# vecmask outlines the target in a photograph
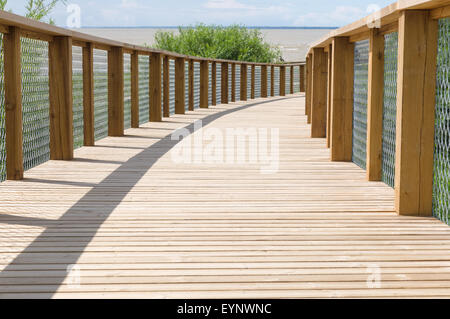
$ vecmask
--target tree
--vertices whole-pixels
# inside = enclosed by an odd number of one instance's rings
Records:
[[[193,27],[183,28],[179,27],[179,34],[168,32],[159,31],[155,36],[156,48],[187,55],[198,56],[208,58],[224,59],[242,61],[268,63],[282,61],[280,49],[271,47],[268,43],[264,41],[262,34],[259,30],[250,30],[243,26],[235,25],[229,27],[217,26],[213,25],[209,26],[200,24]]]
[[[50,14],[59,2],[66,3],[66,0],[28,0],[26,6],[25,5],[26,12],[25,16],[32,19],[39,21],[44,21]],[[8,0],[0,0],[0,9],[5,11]],[[51,24],[54,24],[54,20],[50,18],[46,21]]]

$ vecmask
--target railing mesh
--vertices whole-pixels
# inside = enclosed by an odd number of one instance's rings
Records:
[[[291,77],[291,69],[290,67],[286,67],[285,77],[286,79],[285,84],[286,82],[285,89],[285,94],[287,95],[291,93],[290,91]]]
[[[228,66],[228,102],[231,102],[232,96],[232,67],[230,63]]]
[[[83,78],[82,55],[82,48],[75,46],[72,49],[72,73],[73,95],[73,137],[74,149],[76,149],[83,146],[84,142],[84,134],[83,103]]]
[[[200,62],[194,62],[194,108],[199,108],[200,104]]]
[[[369,41],[361,41],[356,43],[355,42],[354,63],[354,93],[353,116],[353,154],[352,159],[354,163],[364,169],[366,168],[366,156],[367,152],[366,148],[367,130],[367,111],[368,89],[368,68],[369,46]]]
[[[235,87],[236,93],[235,91],[236,101],[240,101],[240,96],[241,78],[241,65],[236,65],[236,69],[235,73],[236,83]]]
[[[216,63],[216,103],[217,105],[221,104],[221,88],[222,80],[221,76],[222,70],[222,64],[220,63]]]
[[[131,55],[129,54],[124,54],[124,128],[127,129],[131,127]]]
[[[94,49],[94,117],[95,139],[96,141],[105,137],[107,137],[108,133],[108,62],[107,51]]]
[[[185,61],[185,110],[188,110],[189,108],[189,80],[190,76],[189,69],[189,62],[187,61]]]
[[[50,138],[49,127],[49,90],[48,57],[48,43],[44,41],[22,38],[21,40],[22,62],[22,96],[23,118],[23,145],[24,169],[27,170],[47,161],[50,159],[50,151],[49,142]]]
[[[274,94],[275,96],[279,96],[280,94],[280,69],[279,67],[275,67],[274,70],[274,76],[275,74],[274,83]]]
[[[173,59],[169,59],[169,110],[171,115],[176,113],[175,112],[175,62]]]
[[[384,79],[383,119],[382,144],[382,181],[394,188],[395,176],[395,165],[396,143],[396,115],[397,109],[396,105],[397,99],[397,83],[398,33],[393,33],[385,35]]]
[[[438,47],[437,70],[436,105],[435,140],[434,169],[433,198],[433,212],[434,216],[449,224],[450,197],[450,35],[450,18],[439,20],[439,38]]]
[[[256,66],[255,71],[255,98],[260,98],[261,96],[261,66]]]
[[[251,92],[252,74],[252,70],[251,66],[247,66],[247,100],[250,100],[251,98]]]
[[[296,66],[294,68],[294,93],[299,93],[300,91],[300,67]]]
[[[208,67],[209,72],[209,76],[208,87],[209,85],[208,92],[208,105],[212,105],[212,63],[209,63],[209,69]]]
[[[150,62],[148,56],[139,56],[139,77],[138,81],[139,91],[139,123],[142,124],[149,122],[149,103],[150,99],[149,86],[149,82]]]
[[[6,140],[5,117],[5,106],[4,83],[4,67],[3,63],[0,63],[0,183],[6,179],[6,144],[5,146]],[[4,34],[0,33],[0,60],[4,62],[3,47],[3,35]]]
[[[269,67],[267,69],[267,91],[269,98],[271,95],[271,81],[272,69],[273,68]]]

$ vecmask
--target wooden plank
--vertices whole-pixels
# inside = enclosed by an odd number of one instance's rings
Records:
[[[15,27],[10,27],[8,33],[3,35],[4,63],[4,71],[5,107],[5,130],[6,164],[7,180],[19,180],[23,179],[24,169],[23,164],[23,160],[22,109],[22,93],[21,70],[21,53],[20,30]]]
[[[94,113],[95,115],[94,106],[94,49],[93,44],[89,43],[82,49],[83,59],[83,116],[84,146],[95,146],[95,122]]]
[[[166,118],[170,117],[170,91],[169,93],[170,85],[170,74],[169,59],[169,55],[168,57],[167,55],[163,57],[163,81],[162,85],[163,89],[163,117],[167,117]]]
[[[222,63],[221,66],[221,103],[224,104],[228,104],[229,100],[228,94],[229,92],[228,81],[229,69],[229,64],[227,63]]]
[[[431,10],[431,18],[434,19],[440,19],[450,17],[450,5],[449,5],[442,7]]]
[[[251,99],[255,99],[256,79],[256,69],[255,65],[252,65],[251,68]]]
[[[231,78],[232,76],[231,83],[231,102],[236,102],[236,64],[232,63],[231,66]]]
[[[332,52],[333,48],[331,43],[328,47],[328,52],[327,56],[328,62],[328,71],[327,78],[328,84],[327,82],[328,87],[327,92],[327,129],[326,140],[327,148],[330,148],[331,144],[331,137],[332,133],[331,126],[331,120],[332,88]]]
[[[200,108],[208,108],[209,104],[209,73],[209,63],[206,61],[202,61],[200,64]]]
[[[268,67],[266,66],[262,66],[261,69],[261,97],[263,98],[267,98],[268,96]]]
[[[397,111],[396,168],[395,188],[396,192],[396,210],[400,215],[432,216],[432,211],[433,168],[434,146],[435,102],[436,78],[436,64],[438,25],[437,20],[432,20],[428,11],[404,11],[401,16],[399,22],[399,55]]]
[[[73,107],[72,84],[72,39],[69,37],[55,37],[49,45],[49,88],[50,110],[50,159],[55,160],[72,160],[74,155],[73,130]]]
[[[382,141],[383,119],[384,80],[384,36],[380,33],[378,29],[371,29],[370,34],[369,63],[368,88],[367,144],[367,157],[366,164],[367,179],[370,181],[380,181],[382,169]]]
[[[311,107],[311,138],[326,138],[327,110],[327,55],[322,48],[314,48],[313,52],[312,69],[312,85],[311,94],[312,98]]]
[[[286,67],[284,66],[280,66],[280,80],[279,78],[280,84],[280,96],[285,96],[286,94]]]
[[[194,111],[194,98],[195,100],[194,93],[194,60],[190,59],[189,62],[189,105],[188,107],[189,111]]]
[[[312,54],[309,54],[307,58],[306,71],[306,76],[307,80],[306,85],[306,101],[305,114],[307,117],[307,123],[310,124],[311,122],[311,117],[312,97],[312,58],[313,60]]]
[[[247,64],[241,64],[240,77],[240,100],[243,101],[247,101],[247,85],[248,81],[247,76]]]
[[[354,58],[354,44],[350,43],[349,39],[345,37],[338,37],[333,40],[332,57],[332,82],[331,127],[331,161],[352,161],[352,135],[353,113],[353,90]]]
[[[161,54],[154,53],[149,57],[150,69],[150,90],[149,121],[152,122],[162,122],[162,112],[161,108],[162,100],[162,83],[161,79],[162,67],[161,63],[162,58]]]
[[[290,66],[290,94],[294,94],[294,70],[295,70],[294,66]]]
[[[177,58],[175,61],[175,114],[185,114],[185,60],[182,58]]]
[[[273,66],[271,66],[271,89],[270,96],[273,97],[275,96],[275,67]]]
[[[124,65],[123,48],[119,47],[114,47],[108,53],[108,136],[124,136]]]
[[[212,104],[214,107],[217,103],[217,66],[216,62],[212,62],[211,64],[211,68],[212,72],[211,79],[212,100]]]
[[[303,93],[306,91],[305,88],[305,75],[306,70],[305,69],[305,65],[300,65],[300,92]]]
[[[138,52],[134,51],[131,55],[131,128],[138,128],[140,124],[139,111],[139,57]]]

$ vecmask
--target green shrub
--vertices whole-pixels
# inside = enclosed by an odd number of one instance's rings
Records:
[[[264,40],[259,30],[249,30],[243,26],[235,25],[229,27],[215,26],[216,25],[209,26],[200,24],[193,27],[183,28],[179,27],[179,34],[168,32],[159,31],[155,36],[155,47],[160,49],[187,55],[209,58],[254,62],[269,63],[276,63],[282,61],[280,49],[272,47]]]

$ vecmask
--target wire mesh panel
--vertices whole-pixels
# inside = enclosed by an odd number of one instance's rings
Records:
[[[190,76],[189,69],[189,62],[187,61],[185,61],[185,109],[187,110],[189,106],[189,80]]]
[[[220,63],[216,63],[216,100],[216,104],[220,104],[221,102],[221,88],[222,80],[221,76],[222,70],[222,64]]]
[[[261,96],[261,66],[256,66],[255,69],[255,98],[260,98]]]
[[[83,125],[84,127],[83,110],[83,79],[82,56],[82,48],[74,46],[72,49],[72,72],[73,94],[73,135],[74,149],[81,147],[84,143],[84,132]]]
[[[4,67],[3,63],[0,63],[0,183],[6,179],[6,146],[5,144],[6,140],[5,117],[5,106],[4,83]],[[3,47],[3,35],[4,34],[0,33],[0,60],[4,62]]]
[[[169,110],[171,115],[176,113],[175,112],[175,61],[171,59],[169,61]]]
[[[49,142],[50,138],[49,127],[49,86],[48,63],[48,43],[43,41],[25,38],[21,38],[22,64],[22,96],[23,118],[23,145],[24,169],[27,170],[49,160],[50,158],[50,151]]]
[[[235,73],[235,77],[236,83],[235,87],[236,93],[235,91],[236,101],[240,101],[240,94],[241,70],[241,65],[236,65]]]
[[[165,59],[161,59],[161,113],[164,117],[164,62],[163,60]]]
[[[384,70],[384,88],[383,111],[382,151],[382,181],[394,188],[395,174],[396,135],[396,115],[397,109],[396,105],[397,99],[397,73],[398,41],[398,33],[392,33],[385,36],[385,47]]]
[[[367,93],[368,87],[368,68],[369,46],[369,41],[360,41],[355,44],[354,69],[354,94],[353,117],[353,154],[352,159],[354,163],[364,169],[366,168],[366,156],[367,152],[366,148],[367,130],[367,103],[368,97]]]
[[[105,137],[108,135],[108,62],[107,51],[94,49],[94,117],[95,139],[96,141]]]
[[[439,38],[438,47],[437,70],[436,105],[435,140],[434,169],[433,196],[433,215],[450,225],[449,217],[450,203],[450,18],[439,20]]]
[[[213,64],[209,63],[209,74],[208,85],[209,89],[208,90],[208,104],[211,105],[212,105],[212,65]]]
[[[251,98],[251,92],[252,74],[252,70],[251,66],[247,66],[247,100],[250,100]]]
[[[228,66],[228,102],[231,102],[232,96],[232,66],[230,63]]]
[[[280,94],[280,69],[279,67],[275,67],[274,70],[274,76],[275,74],[274,81],[274,94],[275,96],[279,96]]]
[[[285,78],[285,94],[287,95],[291,93],[290,91],[291,79],[291,69],[290,67],[286,67]]]
[[[200,62],[194,62],[194,108],[199,108],[200,106]]]
[[[271,72],[271,67],[268,67],[267,70],[267,90],[268,96],[271,96],[271,74],[272,70]]]
[[[124,128],[127,129],[131,127],[131,55],[129,54],[124,54]]]
[[[300,67],[296,66],[294,68],[294,93],[299,93],[300,91]]]
[[[139,120],[140,124],[148,123],[149,119],[149,104],[150,98],[149,79],[150,65],[148,56],[139,56],[139,74],[138,78],[139,92]]]

